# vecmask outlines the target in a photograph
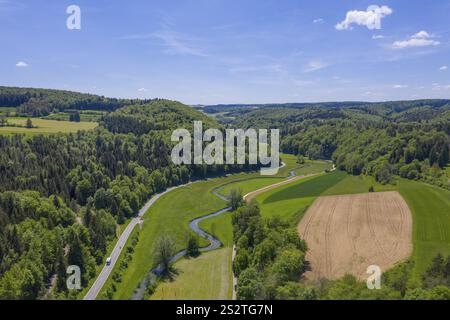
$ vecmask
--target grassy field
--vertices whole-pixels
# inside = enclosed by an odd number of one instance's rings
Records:
[[[0,116],[15,116],[16,110],[16,108],[14,107],[0,107]]]
[[[231,221],[231,212],[228,212],[221,215],[204,220],[199,223],[199,226],[208,233],[214,236],[222,242],[224,246],[229,247],[233,247],[233,229]]]
[[[77,110],[80,114],[80,118],[82,122],[98,122],[104,114],[108,113],[107,112],[92,110]],[[60,112],[58,113],[53,113],[45,117],[44,118],[44,119],[64,121],[69,121],[70,117],[70,112]]]
[[[372,186],[375,192],[388,191],[398,190],[397,189],[396,185],[383,185],[375,181],[374,177],[364,176],[354,176],[345,174],[345,178],[341,180],[337,183],[332,186],[321,194],[323,196],[331,195],[354,194],[365,193],[369,192],[369,188]]]
[[[80,130],[91,130],[98,126],[98,124],[94,122],[77,122],[61,121],[51,120],[36,118],[31,118],[34,128],[25,128],[27,118],[8,118],[8,123],[22,126],[24,127],[0,127],[0,134],[12,134],[16,133],[33,134],[40,134],[63,133],[74,133]]]
[[[318,196],[337,183],[345,178],[346,173],[336,171],[331,173],[305,178],[284,186],[269,191],[258,195],[255,199],[260,204],[262,217],[266,217],[277,216],[283,219],[291,220],[294,216],[296,221],[300,219],[306,209],[316,198]]]
[[[221,178],[211,179],[207,181],[202,181],[174,190],[160,198],[144,215],[144,224],[139,237],[139,241],[136,246],[132,261],[123,276],[123,281],[117,285],[117,291],[113,299],[129,299],[132,295],[134,290],[154,265],[152,251],[155,243],[159,236],[166,234],[172,235],[176,241],[177,251],[186,247],[186,239],[189,232],[191,232],[188,226],[189,222],[193,219],[219,210],[227,206],[226,202],[211,193],[216,188],[220,186],[236,179],[241,179],[246,176],[253,177],[259,173],[253,173],[251,174],[239,174]],[[224,231],[220,230],[225,225],[221,223],[215,225],[215,232],[226,234],[230,233],[229,225]],[[112,279],[109,279],[102,290],[101,295],[105,291]],[[202,239],[200,245],[207,245],[206,240]],[[117,262],[115,268],[120,265],[120,261]],[[228,243],[231,241],[228,234]],[[219,219],[225,219],[221,217]]]
[[[450,254],[450,191],[422,183],[402,179],[398,181],[398,190],[408,204],[413,216],[413,249],[412,260],[415,261],[414,274],[417,280],[424,271],[425,271],[434,257],[439,253],[446,255]]]
[[[160,284],[150,299],[153,300],[168,300],[184,299],[201,300],[224,300],[231,299],[232,295],[232,284],[229,280],[232,276],[231,260],[232,248],[228,247],[205,253],[194,259],[183,259],[174,264],[178,274],[175,281],[167,281]]]

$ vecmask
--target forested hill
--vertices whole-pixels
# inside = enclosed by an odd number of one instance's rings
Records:
[[[68,265],[77,265],[81,267],[83,288],[95,275],[96,266],[103,265],[108,246],[116,237],[116,227],[131,218],[151,196],[171,186],[182,184],[196,178],[243,170],[244,166],[174,166],[170,158],[172,143],[170,139],[171,130],[182,127],[191,130],[194,120],[201,120],[208,126],[219,126],[215,122],[192,108],[173,101],[157,99],[140,105],[129,106],[108,114],[94,131],[80,131],[75,134],[35,135],[0,135],[0,299],[73,298],[77,298],[76,290],[68,290],[66,286],[66,269]],[[30,111],[34,113],[41,109],[30,106]]]
[[[143,100],[135,100],[108,98],[96,95],[61,90],[28,88],[6,87],[0,86],[0,107],[16,107],[17,113],[32,116],[42,116],[50,114],[52,112],[61,112],[68,109],[83,110],[92,110],[113,111],[126,105],[147,103],[149,101]]]
[[[400,101],[376,103],[341,103],[288,105],[236,107],[215,107],[211,110],[216,119],[232,127],[257,128],[279,128],[282,139],[281,148],[284,152],[315,158],[330,158],[334,160],[338,168],[357,175],[361,173],[374,176],[379,182],[388,183],[396,175],[406,178],[423,180],[445,188],[450,188],[449,152],[450,144],[450,100],[418,100],[414,101]]]
[[[204,128],[216,128],[221,127],[216,121],[192,108],[186,106],[178,102],[174,101],[159,99],[155,99],[150,103],[140,106],[128,106],[120,109],[104,117],[104,124],[107,129],[114,133],[127,133],[131,132],[138,135],[147,133],[151,131],[162,131],[167,130],[172,131],[178,128],[184,128],[192,131],[194,121],[202,121]],[[166,136],[170,139],[170,132]]]

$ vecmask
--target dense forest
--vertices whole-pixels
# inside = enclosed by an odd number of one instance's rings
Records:
[[[298,221],[288,221],[277,218],[262,219],[257,203],[253,203],[240,206],[233,214],[232,218],[234,237],[237,248],[237,252],[233,265],[233,270],[238,278],[237,287],[237,299],[242,300],[266,299],[293,300],[410,300],[450,300],[450,257],[436,256],[427,270],[422,276],[422,281],[416,282],[410,280],[413,262],[400,263],[382,275],[383,287],[379,290],[368,290],[366,283],[350,275],[334,280],[323,279],[313,282],[299,281],[308,268],[308,264],[305,260],[307,245],[299,236],[296,228]]]
[[[314,159],[324,158],[333,160],[339,169],[355,175],[364,174],[374,176],[379,182],[388,183],[395,175],[410,179],[419,179],[446,188],[450,188],[450,176],[445,169],[449,162],[450,130],[450,100],[417,100],[366,104],[358,103],[299,104],[272,106],[231,106],[231,110],[224,106],[212,106],[213,113],[219,112],[224,119],[223,123],[232,127],[255,128],[279,128],[282,139],[280,148],[283,152],[305,156]],[[221,120],[220,116],[216,119]]]
[[[66,288],[66,269],[68,265],[77,265],[81,267],[83,287],[95,276],[96,266],[101,265],[106,254],[108,244],[115,239],[117,226],[136,214],[143,204],[154,194],[164,190],[168,187],[204,177],[255,168],[251,166],[227,166],[215,165],[175,166],[169,158],[173,143],[169,140],[171,131],[180,127],[192,129],[194,119],[203,121],[206,127],[219,125],[203,114],[179,103],[166,100],[156,99],[145,103],[124,107],[105,116],[99,127],[92,131],[80,131],[74,134],[34,135],[0,135],[0,299],[76,298],[77,292]],[[30,104],[23,108],[33,114],[39,114],[47,109]],[[61,109],[72,98],[59,91],[52,99],[61,96]],[[2,102],[15,100],[9,96],[0,94]],[[17,99],[20,109],[26,99],[18,95]],[[46,96],[47,91],[33,90],[34,94]]]

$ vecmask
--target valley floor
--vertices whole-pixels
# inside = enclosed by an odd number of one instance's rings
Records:
[[[411,258],[415,263],[414,274],[418,277],[430,263],[432,258],[439,252],[446,254],[450,253],[450,192],[421,182],[399,179],[393,185],[382,185],[375,182],[373,178],[362,176],[351,176],[343,172],[336,172],[307,177],[254,196],[255,200],[259,203],[263,217],[277,216],[294,223],[300,222],[310,206],[319,196],[367,193],[371,186],[376,192],[387,191],[398,191],[405,200],[412,214],[413,222],[412,242],[413,248]],[[319,165],[311,163],[307,166],[298,166],[292,156],[284,156],[288,159],[286,167],[282,169],[277,177],[261,179],[258,173],[241,174],[194,183],[190,186],[178,189],[162,197],[144,216],[144,224],[131,262],[123,275],[121,283],[115,283],[110,278],[102,291],[103,294],[113,283],[116,288],[113,299],[129,299],[139,283],[153,266],[152,247],[159,234],[170,233],[177,239],[177,249],[185,247],[184,242],[189,231],[188,224],[190,220],[226,207],[226,202],[211,193],[215,190],[225,195],[233,188],[239,188],[246,193],[285,180],[291,170],[305,174],[331,167],[331,163]],[[161,283],[150,299],[230,299],[232,286],[231,259],[232,235],[231,214],[227,213],[201,222],[200,227],[220,240],[225,246],[221,249],[205,253],[194,259],[182,259],[174,265],[179,272],[172,281]],[[202,240],[201,245],[205,245],[206,241]]]

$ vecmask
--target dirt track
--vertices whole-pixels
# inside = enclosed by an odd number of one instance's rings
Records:
[[[349,273],[353,274],[361,279],[367,279],[366,269],[369,265],[378,265],[383,272],[397,262],[407,259],[412,251],[412,215],[407,205],[398,192],[384,192],[353,195],[319,197],[308,210],[298,227],[299,233],[306,241],[309,248],[306,258],[310,264],[311,270],[305,273],[305,279],[314,280],[321,278],[337,278]]]
[[[308,174],[310,175],[297,176],[293,176],[292,174],[292,177],[277,183],[264,187],[254,191],[250,192],[243,196],[243,199],[248,203],[249,203],[257,196],[268,191],[279,187],[311,176],[317,175],[319,174]]]

